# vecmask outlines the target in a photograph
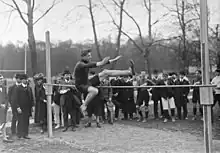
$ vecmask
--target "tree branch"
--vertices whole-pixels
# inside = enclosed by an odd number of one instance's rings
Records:
[[[28,23],[23,16],[21,11],[19,7],[15,1],[16,0],[12,0],[15,6],[17,11],[18,11],[19,15],[25,24],[28,25]]]
[[[32,11],[34,11],[35,5],[35,0],[32,0]]]
[[[89,7],[85,5],[78,5],[74,7],[69,10],[65,16],[66,17],[68,17],[71,13],[73,11],[77,9],[78,8],[83,8],[83,7],[89,10]]]
[[[147,2],[148,1],[144,0],[144,5],[148,12],[150,11],[149,6],[148,8]]]
[[[193,21],[196,21],[200,19],[201,18],[194,18],[189,20],[184,24],[186,25]]]
[[[139,37],[141,40],[142,45],[144,46],[144,43],[141,29],[139,25],[135,19],[135,18],[130,15],[124,8],[123,11],[135,24],[137,28],[139,33]],[[112,0],[115,4],[117,6],[120,8],[120,5],[114,0]]]
[[[168,15],[170,14],[168,13],[163,14],[165,15],[161,15],[163,16],[158,19],[153,23],[152,22],[152,26],[156,24],[162,19]]]
[[[57,3],[57,0],[53,0],[53,2],[51,6],[37,19],[33,24],[34,25],[39,21],[50,12],[53,7],[59,3],[61,2],[59,0]]]
[[[143,49],[131,38],[128,34],[121,29],[122,34],[126,36],[132,43],[133,41],[133,43],[141,53],[144,53]],[[109,15],[111,18],[114,25],[119,29],[119,26],[116,22],[112,15],[108,9],[103,3],[104,2],[100,1],[103,7]]]

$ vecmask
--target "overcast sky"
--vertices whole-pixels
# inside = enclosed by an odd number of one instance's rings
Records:
[[[44,18],[40,22],[36,24],[34,28],[35,36],[36,40],[44,40],[45,31],[49,30],[51,33],[51,40],[54,41],[71,39],[75,42],[83,41],[88,40],[93,40],[93,35],[89,13],[87,9],[83,7],[76,7],[79,5],[88,5],[88,0],[63,0],[63,2],[54,7],[52,11]],[[12,13],[10,20],[9,20],[9,13],[4,13],[10,8],[1,3],[0,4],[0,19],[1,23],[0,34],[0,42],[4,44],[9,41],[14,42],[27,40],[27,30],[25,25],[20,18],[16,12]],[[113,25],[109,23],[110,19],[106,11],[100,8],[96,8],[94,11],[95,19],[97,23],[97,30],[99,39],[109,36],[115,38],[116,33],[116,29]],[[127,0],[126,4],[126,8],[136,19],[141,26],[143,33],[147,33],[147,13],[142,4],[143,0]],[[162,1],[165,5],[172,6],[176,0],[152,0],[153,2],[152,9],[153,7],[152,20],[155,21],[168,11],[160,5]],[[166,36],[176,33],[176,29],[170,23],[170,21],[167,17],[154,27],[154,33]],[[52,0],[36,0],[38,8],[35,14],[35,19],[47,8],[52,4]],[[124,18],[123,22],[123,29],[133,36],[137,33],[135,25],[128,18]],[[211,8],[212,13],[216,11],[218,6],[220,11],[219,2],[220,0],[208,0],[209,7]],[[23,11],[27,10],[22,0],[15,0],[20,1],[19,5]],[[115,8],[110,6],[109,8],[113,13]],[[92,0],[97,3],[100,0]],[[12,0],[4,0],[9,2]],[[72,9],[71,13],[67,13]],[[109,0],[102,0],[105,1],[111,1]]]

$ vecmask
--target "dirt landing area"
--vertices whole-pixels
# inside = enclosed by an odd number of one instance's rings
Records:
[[[33,129],[30,135],[32,139],[30,140],[17,140],[11,144],[4,144],[0,141],[0,152],[3,153],[42,153],[47,153],[51,152],[62,153],[70,153],[68,152],[77,153],[204,153],[203,139],[201,137],[190,134],[179,132],[166,131],[155,129],[149,129],[127,125],[121,124],[109,125],[104,125],[99,129],[95,127],[84,129],[86,128],[81,127],[75,132],[70,131],[66,132],[56,131],[54,133],[54,138],[50,139],[45,135],[36,134]],[[220,141],[213,141],[213,145],[214,151],[216,153],[220,152]]]

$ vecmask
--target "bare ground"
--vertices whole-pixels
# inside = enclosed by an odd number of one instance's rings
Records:
[[[30,131],[32,139],[28,141],[26,140],[17,140],[11,144],[3,144],[0,140],[0,152],[3,153],[48,153],[52,152],[61,153],[66,153],[70,152],[75,153],[200,153],[204,152],[203,137],[203,122],[200,120],[192,121],[190,115],[188,120],[164,123],[160,120],[155,120],[151,119],[146,123],[141,123],[134,121],[118,121],[113,125],[103,124],[101,129],[96,128],[94,123],[92,128],[85,129],[82,125],[76,132],[69,131],[64,133],[60,131],[55,131],[52,139],[47,138],[47,134],[41,135],[38,128],[32,126]],[[213,153],[220,153],[220,122],[216,118],[213,127]],[[188,112],[192,112],[190,108]]]

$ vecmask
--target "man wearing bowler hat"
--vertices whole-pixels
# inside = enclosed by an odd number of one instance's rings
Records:
[[[18,117],[17,134],[18,138],[30,139],[29,134],[29,119],[31,115],[31,111],[34,104],[33,95],[31,87],[28,86],[28,78],[26,74],[21,74],[21,78],[22,82],[21,86],[18,87],[16,94],[16,98],[15,105],[18,113]]]

